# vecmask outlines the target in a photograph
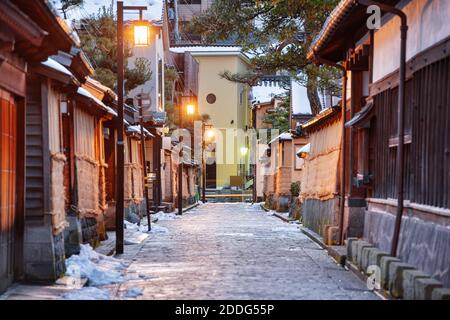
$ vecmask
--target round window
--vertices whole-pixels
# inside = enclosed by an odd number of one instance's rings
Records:
[[[209,104],[213,104],[215,103],[217,99],[215,95],[213,94],[208,94],[206,98],[206,99]]]

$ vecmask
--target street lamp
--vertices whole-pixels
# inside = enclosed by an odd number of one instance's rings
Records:
[[[117,129],[118,133],[117,144],[117,157],[116,176],[117,176],[116,197],[116,254],[122,254],[124,251],[124,151],[125,153],[124,146],[124,11],[139,11],[140,21],[142,22],[143,11],[147,10],[147,6],[124,6],[122,1],[117,1],[117,83],[118,105],[118,118]],[[145,43],[145,39],[147,39],[147,46],[149,38],[147,37],[143,37],[144,29],[138,27],[135,31],[135,45],[137,39],[142,47]],[[147,29],[148,35],[150,31]]]
[[[202,202],[205,203],[206,201],[206,162],[205,155],[206,143],[206,139],[211,140],[214,136],[214,131],[210,128],[212,128],[212,125],[207,125],[204,121],[202,124]]]
[[[241,156],[244,157],[248,154],[249,149],[248,148],[244,146],[245,147],[242,147],[240,148]]]
[[[214,135],[214,130],[210,129],[206,131],[206,137],[210,140],[212,140],[214,138],[215,134]]]
[[[183,178],[184,156],[183,138],[182,134],[179,138],[180,151],[179,152],[179,161],[180,161],[178,169],[178,215],[183,215]],[[186,103],[186,114],[189,116],[193,116],[195,112],[195,105],[189,102],[190,97],[184,96],[182,98],[181,105],[179,109],[179,127],[180,133],[183,129],[183,107]]]
[[[137,47],[144,47],[149,46],[150,40],[150,27],[149,23],[141,22],[142,21],[135,23],[133,27],[134,31],[134,46]]]
[[[195,106],[192,104],[188,104],[186,107],[186,111],[187,115],[191,116],[194,115],[195,111]]]

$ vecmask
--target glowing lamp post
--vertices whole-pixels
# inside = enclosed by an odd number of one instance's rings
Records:
[[[186,107],[186,112],[188,116],[190,116],[194,115],[195,111],[195,106],[191,104],[188,104]]]
[[[148,25],[144,28],[143,18],[142,20],[143,12],[148,8],[144,6],[124,6],[122,1],[117,1],[117,93],[118,97],[117,146],[117,161],[116,174],[117,178],[116,195],[116,254],[122,254],[124,251],[124,152],[125,154],[124,145],[124,11],[139,11],[140,22],[135,26],[134,43],[137,46],[148,46],[150,30]]]
[[[178,215],[183,215],[183,165],[184,159],[183,136],[180,136],[179,139],[180,146],[180,150],[179,157],[180,161],[178,169],[178,205],[177,203],[178,209]],[[179,131],[183,130],[183,110],[184,102],[190,97],[183,97],[181,106],[179,109]],[[186,107],[185,114],[191,118],[195,113],[195,106],[191,103],[187,103],[185,109]]]
[[[134,46],[137,47],[145,47],[149,46],[150,42],[150,33],[151,33],[149,24],[140,21],[136,23],[135,23],[133,27],[134,35]]]
[[[212,125],[208,125],[203,122],[202,125],[202,202],[206,204],[206,161],[205,156],[206,144],[206,140],[207,138],[210,142],[214,137],[214,130],[212,130]]]

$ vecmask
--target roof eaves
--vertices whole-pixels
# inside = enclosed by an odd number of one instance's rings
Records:
[[[335,118],[335,116],[339,114],[341,110],[341,106],[336,106],[326,109],[309,121],[301,126],[302,130],[308,131],[312,130],[318,126],[325,123]]]
[[[354,7],[358,5],[356,0],[342,0],[333,11],[327,19],[321,31],[315,39],[311,45],[307,57],[310,60],[314,60],[314,56],[316,52],[320,52],[323,47],[330,39],[336,30],[339,25],[347,16]]]

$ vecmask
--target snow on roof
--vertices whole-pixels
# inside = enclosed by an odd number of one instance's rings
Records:
[[[286,90],[278,86],[256,86],[252,88],[252,90],[253,100],[257,103],[259,103],[270,102],[274,96],[286,94]]]
[[[134,132],[140,134],[141,132],[141,126],[139,125],[134,125],[132,126],[128,126],[128,131],[130,132]],[[149,132],[146,128],[143,128],[144,134],[151,137],[154,137],[154,135]]]
[[[310,153],[311,145],[310,143],[307,144],[298,150],[297,155],[304,154],[304,153],[308,154]]]
[[[284,133],[283,133],[278,136],[268,143],[271,144],[277,141],[289,141],[293,140],[292,135],[291,133],[286,132]]]
[[[55,70],[66,75],[71,76],[69,77],[74,77],[74,76],[66,67],[54,60],[50,58],[49,58],[45,61],[40,63],[43,65],[47,67]]]
[[[87,90],[81,87],[79,87],[77,91],[77,93],[87,98],[92,100],[101,107],[109,113],[115,116],[118,116],[117,112],[113,109],[107,106],[101,101],[94,96]]]

